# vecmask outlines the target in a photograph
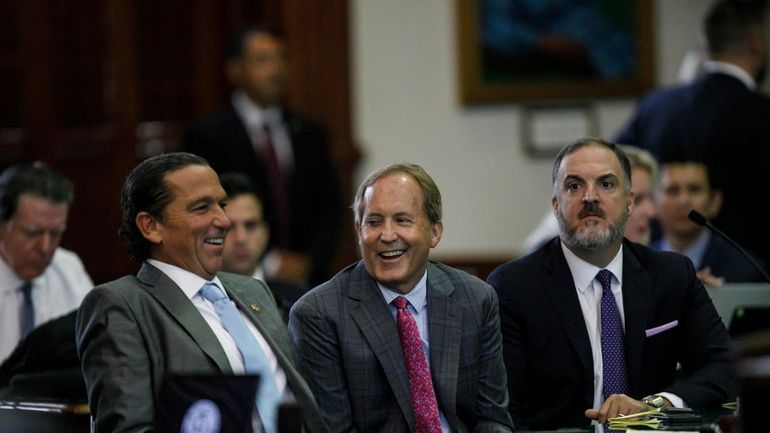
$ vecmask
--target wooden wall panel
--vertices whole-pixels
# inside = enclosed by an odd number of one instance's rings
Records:
[[[103,282],[134,271],[138,265],[128,260],[116,232],[120,221],[119,192],[126,175],[141,159],[158,152],[177,150],[185,125],[225,105],[231,94],[223,76],[224,48],[228,36],[240,27],[261,22],[284,29],[291,52],[289,105],[326,123],[331,133],[331,151],[340,172],[344,197],[350,197],[352,168],[359,157],[351,140],[347,26],[347,3],[334,1],[314,2],[270,0],[170,0],[166,2],[109,0],[102,2],[79,0],[58,3],[41,0],[8,0],[0,3],[0,109],[0,169],[14,163],[42,160],[71,179],[76,186],[76,199],[62,245],[79,252],[95,282]],[[355,257],[348,238],[337,261],[345,264]],[[345,234],[353,231],[349,221],[343,221]]]

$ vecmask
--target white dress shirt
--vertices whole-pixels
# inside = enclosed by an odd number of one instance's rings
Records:
[[[750,91],[756,91],[757,85],[755,81],[747,71],[733,64],[729,63],[710,60],[705,62],[704,61],[703,70],[708,73],[720,73],[734,77],[743,83]]]
[[[209,282],[197,275],[179,267],[152,259],[146,261],[156,267],[173,281],[191,301],[214,333],[221,345],[235,374],[244,374],[245,370],[242,357],[233,338],[224,327],[211,302],[205,299],[199,292],[205,283]],[[286,376],[279,364],[275,355],[268,343],[247,316],[239,310],[241,317],[258,342],[268,361],[274,374],[279,392],[284,393],[287,381]],[[227,295],[220,280],[215,276],[210,282],[216,284]]]
[[[294,165],[293,152],[290,139],[280,108],[275,106],[264,109],[252,102],[244,92],[239,90],[234,93],[231,100],[236,112],[246,128],[254,148],[258,155],[262,155],[265,142],[263,127],[268,126],[271,132],[271,138],[281,170],[285,176],[293,171]]]
[[[94,285],[86,271],[81,260],[74,252],[61,248],[57,248],[50,264],[40,276],[32,280],[31,296],[35,314],[35,325],[39,325],[50,320],[66,314],[78,308],[83,298]],[[25,283],[14,272],[1,256],[0,259],[0,361],[4,360],[12,351],[21,339],[20,313],[24,300],[20,287]]]
[[[605,269],[612,273],[611,288],[620,316],[622,324],[625,330],[625,318],[622,291],[623,265],[623,249],[622,245],[616,255],[605,268],[600,268],[581,259],[561,243],[562,250],[572,275],[586,326],[591,346],[593,360],[594,394],[593,409],[599,409],[604,402],[603,393],[603,363],[601,343],[601,298],[603,289],[596,276],[600,270]],[[683,400],[674,394],[660,392],[676,407],[685,407]]]

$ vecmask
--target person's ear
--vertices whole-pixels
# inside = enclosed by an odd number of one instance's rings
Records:
[[[763,29],[759,27],[750,27],[747,32],[747,46],[751,54],[756,57],[763,57],[766,49],[765,35]]]
[[[225,65],[225,74],[230,84],[235,87],[240,87],[243,80],[243,74],[242,65],[239,60],[228,60]]]
[[[721,190],[714,190],[711,195],[707,209],[707,217],[710,219],[716,218],[721,210],[723,202],[723,195]]]
[[[438,244],[442,236],[443,232],[443,222],[439,221],[431,226],[431,248],[435,248]]]
[[[360,246],[362,241],[361,238],[362,238],[361,231],[361,226],[359,223],[355,223],[354,225],[358,243]]]
[[[153,244],[160,244],[162,240],[161,226],[157,219],[145,211],[142,211],[137,214],[135,221],[137,227],[143,236],[145,238]]]

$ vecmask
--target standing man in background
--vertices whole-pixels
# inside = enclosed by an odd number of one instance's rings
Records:
[[[659,252],[623,238],[625,224],[634,206],[629,159],[617,146],[598,138],[586,137],[562,148],[552,166],[553,210],[561,228],[559,236],[527,256],[502,265],[492,272],[487,281],[498,291],[504,353],[510,397],[510,413],[517,427],[537,430],[584,426],[593,420],[601,424],[620,414],[633,414],[656,407],[715,407],[731,399],[733,391],[731,340],[702,283],[697,278],[691,260],[676,253]]]
[[[323,127],[287,109],[282,102],[285,93],[286,55],[282,38],[274,31],[259,26],[242,31],[233,38],[227,52],[226,74],[235,89],[229,106],[210,117],[190,126],[184,137],[185,150],[203,156],[218,173],[243,172],[252,178],[265,197],[264,205],[271,232],[271,246],[267,256],[265,271],[267,276],[317,284],[328,278],[329,268],[338,240],[337,223],[341,209],[337,180],[327,147],[327,136]]]
[[[76,309],[93,284],[80,259],[75,253],[58,246],[67,225],[68,212],[74,198],[73,188],[70,181],[39,163],[27,166],[12,166],[0,174],[0,361],[4,360],[23,337],[38,325]]]
[[[770,208],[756,205],[757,198],[765,195],[764,184],[756,179],[759,173],[765,173],[770,165],[770,99],[757,91],[765,77],[768,57],[767,37],[767,0],[718,0],[706,13],[703,24],[708,60],[703,67],[705,73],[691,84],[656,91],[642,99],[635,115],[615,139],[620,143],[626,143],[647,149],[659,160],[684,159],[705,161],[713,181],[713,188],[723,191],[724,203],[715,224],[765,263],[770,263],[770,249],[766,246],[770,235]]]

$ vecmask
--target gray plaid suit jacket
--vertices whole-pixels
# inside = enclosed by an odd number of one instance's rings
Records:
[[[200,313],[177,285],[157,268],[145,262],[136,276],[127,276],[97,287],[90,292],[79,308],[76,326],[76,340],[96,432],[153,432],[156,404],[164,376],[171,373],[212,374],[232,374],[230,364],[217,338]],[[253,323],[270,346],[287,378],[288,384],[302,410],[308,433],[328,433],[310,390],[294,364],[295,354],[286,328],[268,288],[253,278],[221,272],[218,276],[229,296]],[[251,305],[258,306],[258,313],[251,309]]]
[[[300,367],[318,402],[323,417],[332,432],[381,432],[394,433],[415,431],[415,422],[411,402],[408,379],[396,324],[375,281],[367,272],[362,261],[343,270],[331,280],[312,290],[298,301],[291,310],[289,328],[300,357]],[[428,331],[430,346],[430,368],[439,407],[455,433],[473,432],[511,432],[513,428],[507,409],[506,373],[503,365],[498,304],[495,292],[486,283],[466,273],[435,262],[429,262],[427,282]]]

